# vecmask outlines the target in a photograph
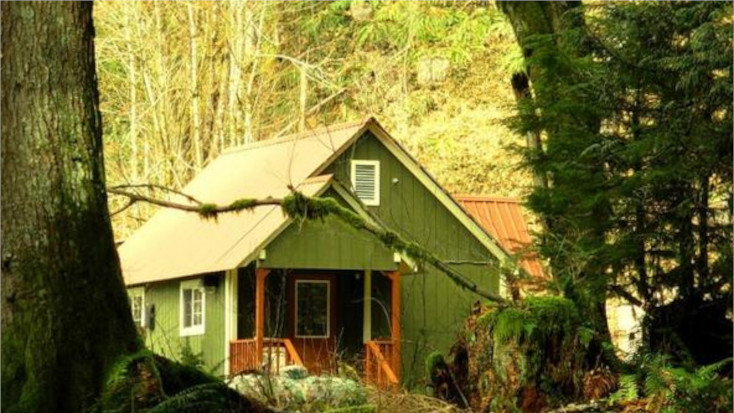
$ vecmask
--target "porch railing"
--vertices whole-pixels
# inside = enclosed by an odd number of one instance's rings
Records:
[[[395,345],[393,341],[389,340],[370,340],[365,345],[365,369],[364,373],[366,382],[380,388],[394,388],[398,386],[399,380],[396,372],[399,371],[393,349]]]
[[[230,342],[230,374],[234,375],[247,371],[254,371],[263,369],[275,374],[280,373],[280,368],[290,365],[303,365],[301,358],[290,340],[286,338],[263,338],[263,359],[261,363],[257,358],[256,343],[256,339],[251,339],[243,339]]]

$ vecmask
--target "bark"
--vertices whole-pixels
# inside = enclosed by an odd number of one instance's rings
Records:
[[[192,103],[192,131],[194,163],[197,171],[201,169],[203,162],[201,143],[201,135],[199,113],[199,90],[197,68],[198,64],[197,51],[197,43],[198,33],[194,6],[190,0],[187,4],[191,56],[190,67],[191,82],[190,87]]]
[[[72,412],[84,410],[98,395],[108,370],[120,355],[137,350],[140,344],[131,316],[112,236],[105,193],[100,117],[95,69],[91,2],[2,2],[2,144],[1,153],[3,194],[1,212],[2,260],[2,409],[8,412]]]
[[[580,56],[589,53],[589,39],[582,40],[578,46],[572,48],[564,43],[567,37],[562,34],[568,30],[584,28],[585,23],[583,13],[577,13],[575,9],[581,6],[581,2],[569,1],[546,2],[530,1],[499,1],[498,6],[508,18],[524,57],[529,58],[533,56],[533,47],[539,36],[551,36],[559,54],[570,49]],[[513,88],[517,102],[521,104],[530,99],[537,98],[541,101],[552,101],[558,94],[557,85],[561,84],[565,87],[573,87],[576,79],[561,73],[554,73],[553,68],[545,67],[542,61],[527,59],[526,74],[513,76]],[[591,302],[579,302],[580,298],[570,297],[583,309],[604,341],[610,339],[605,310],[606,292],[596,283],[591,283],[585,287],[593,290]],[[575,126],[592,132],[598,130],[600,123],[599,119],[570,117],[563,120],[564,125],[559,125],[553,130],[546,130],[549,139],[561,139],[556,134],[561,127]],[[538,188],[560,183],[555,177],[551,177],[535,172],[534,183]],[[593,278],[604,277],[604,269],[590,262],[583,271]],[[540,140],[541,130],[526,138],[530,148],[543,151]],[[600,208],[592,214],[602,220],[608,215],[604,208]],[[604,233],[590,234],[600,246],[604,241]],[[558,231],[547,220],[544,224],[546,231]],[[558,82],[558,76],[565,76],[564,82]],[[608,359],[610,365],[617,360]]]

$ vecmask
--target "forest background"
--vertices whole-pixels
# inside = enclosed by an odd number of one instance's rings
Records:
[[[511,146],[524,142],[503,122],[516,110],[509,76],[523,62],[509,22],[493,4],[486,2],[264,2],[237,0],[225,2],[99,2],[95,8],[96,48],[108,185],[148,183],[179,189],[205,165],[227,147],[373,115],[452,193],[476,193],[518,197],[528,193],[531,180]],[[112,217],[117,240],[123,240],[152,214],[154,208],[140,203]],[[111,197],[111,212],[121,208],[127,200]]]

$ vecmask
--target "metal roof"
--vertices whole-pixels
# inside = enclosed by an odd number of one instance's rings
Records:
[[[340,124],[274,139],[262,141],[226,151],[201,171],[182,191],[200,201],[226,205],[239,198],[282,198],[290,193],[289,187],[296,187],[308,196],[315,196],[324,192],[331,184],[331,176],[321,175],[328,165],[368,129],[372,132],[441,200],[454,215],[498,257],[505,257],[508,249],[486,228],[465,212],[426,171],[393,139],[389,136],[374,118],[369,117],[360,121]],[[259,206],[250,211],[245,211],[238,214],[221,214],[216,221],[202,219],[197,214],[173,209],[162,208],[118,248],[125,285],[136,285],[231,269],[247,264],[291,222],[277,206]],[[172,201],[187,203],[185,198],[177,196]]]
[[[259,206],[250,211],[222,214],[216,220],[205,220],[193,213],[167,208],[160,208],[150,220],[128,238],[118,249],[125,284],[132,285],[165,280],[235,268],[256,255],[263,246],[288,225],[289,221],[278,206]],[[361,121],[331,126],[281,138],[263,141],[226,151],[201,171],[182,191],[200,201],[226,205],[239,198],[282,198],[290,193],[289,186],[297,187],[307,196],[315,196],[324,191],[330,183],[331,176],[310,176],[329,160],[351,139],[357,137],[369,119]],[[174,201],[182,203],[190,202],[180,197],[174,197]]]
[[[527,250],[532,242],[527,225],[522,213],[519,201],[513,198],[471,195],[455,195],[454,197],[470,215],[480,222],[483,227],[501,244],[503,248],[515,254],[520,254],[519,261],[521,266],[533,277],[545,277],[543,268],[537,255]]]

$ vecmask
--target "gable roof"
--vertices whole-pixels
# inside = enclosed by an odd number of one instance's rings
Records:
[[[394,139],[390,137],[374,118],[367,118],[361,121],[340,124],[247,145],[226,151],[201,171],[182,191],[202,201],[225,205],[239,198],[282,198],[290,193],[289,186],[296,187],[308,196],[316,196],[324,192],[331,184],[331,177],[321,175],[330,164],[367,130],[371,131],[485,246],[500,259],[504,259],[508,254],[479,224],[466,214],[456,202]],[[118,248],[125,284],[130,285],[173,279],[197,274],[227,270],[249,263],[263,247],[291,223],[278,206],[258,206],[252,210],[236,214],[221,214],[217,221],[201,219],[197,214],[173,209],[161,209],[147,222]],[[174,201],[185,203],[189,201],[180,197]]]
[[[480,222],[489,233],[502,244],[504,248],[514,254],[521,253],[519,260],[520,265],[525,269],[530,276],[544,278],[545,274],[539,259],[536,254],[522,251],[529,247],[532,242],[527,225],[522,213],[519,200],[512,198],[470,195],[454,195],[468,213]]]

